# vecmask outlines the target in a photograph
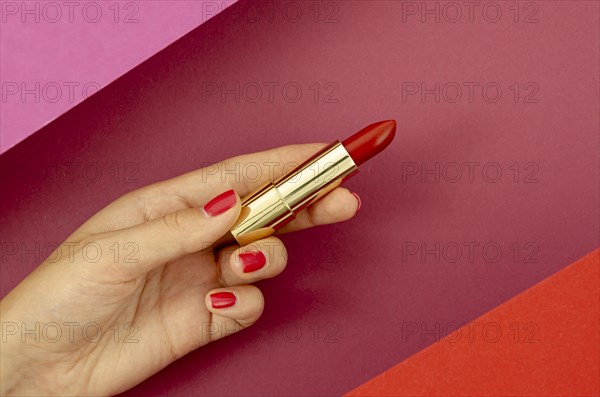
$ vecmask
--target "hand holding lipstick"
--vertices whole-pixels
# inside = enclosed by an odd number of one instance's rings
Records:
[[[260,290],[251,283],[278,275],[286,266],[287,256],[284,244],[273,235],[346,220],[355,215],[361,200],[339,184],[357,171],[358,166],[385,148],[394,137],[395,122],[387,121],[371,125],[343,142],[289,146],[226,160],[218,170],[244,169],[246,165],[260,166],[259,177],[247,180],[231,173],[196,171],[126,194],[99,212],[81,226],[47,259],[0,302],[2,321],[1,377],[2,395],[112,395],[130,388],[194,349],[255,323],[263,311],[264,301]],[[301,164],[288,173],[290,163]]]
[[[54,253],[1,301],[3,343],[1,350],[2,395],[111,395],[130,388],[185,354],[234,330],[247,327],[257,320],[263,309],[263,298],[259,288],[248,284],[278,275],[287,264],[286,248],[277,237],[272,236],[243,247],[233,244],[219,248],[213,244],[227,233],[238,217],[241,209],[239,195],[246,195],[266,181],[272,172],[263,167],[261,180],[246,181],[201,170],[143,188],[121,197],[87,221]],[[338,188],[323,199],[304,210],[280,232],[287,232],[350,219],[358,208],[358,200],[346,189]],[[324,146],[320,144],[291,146],[226,160],[232,170],[234,163],[267,165],[280,164],[272,170],[279,176],[290,162],[299,163]],[[24,332],[37,329],[39,334]]]

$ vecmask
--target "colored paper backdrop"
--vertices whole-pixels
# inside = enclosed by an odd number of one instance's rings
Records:
[[[29,1],[0,1],[0,74],[1,90],[0,107],[0,154],[43,126],[191,30],[216,15],[237,0],[187,0],[172,1],[162,0],[81,2]]]
[[[364,204],[355,220],[283,237],[289,252],[289,266],[279,278],[259,283],[267,302],[262,319],[252,328],[219,341],[186,356],[124,395],[338,395],[349,391],[418,352],[597,248],[599,208],[598,2],[483,2],[471,9],[457,3],[373,1],[283,2],[274,4],[272,13],[251,14],[253,2],[240,1],[110,84],[1,156],[4,191],[0,199],[3,296],[40,262],[51,243],[61,241],[86,218],[123,193],[140,186],[198,168],[227,157],[292,143],[336,140],[378,120],[393,118],[400,124],[395,143],[381,156],[366,165],[347,186],[361,195]]]

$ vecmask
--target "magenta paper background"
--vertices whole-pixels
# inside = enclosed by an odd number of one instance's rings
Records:
[[[169,44],[235,2],[235,0],[217,1],[200,0],[178,1],[158,0],[124,1],[93,1],[58,2],[48,1],[0,1],[0,78],[2,93],[0,100],[0,154],[44,125]],[[23,82],[26,90],[37,92],[38,100],[32,93],[21,98]],[[25,10],[34,11],[30,15]]]
[[[283,275],[259,284],[267,301],[262,319],[250,329],[207,346],[180,360],[124,395],[253,395],[340,395],[427,346],[457,326],[475,318],[596,248],[599,243],[599,101],[599,3],[543,1],[514,15],[510,2],[494,2],[503,14],[497,22],[489,5],[484,19],[482,2],[472,21],[424,20],[405,9],[406,1],[341,1],[315,15],[307,8],[298,20],[280,15],[251,22],[238,12],[252,3],[242,0],[145,62],[2,155],[3,194],[0,200],[2,250],[1,285],[3,296],[43,259],[44,247],[63,240],[85,219],[120,195],[139,186],[183,173],[234,155],[297,142],[334,141],[380,119],[397,118],[400,127],[395,141],[380,157],[365,165],[348,186],[362,196],[364,206],[353,221],[285,236],[290,261]],[[407,323],[435,330],[423,338],[405,333]],[[313,3],[284,2],[305,8]],[[413,93],[424,88],[434,93]]]

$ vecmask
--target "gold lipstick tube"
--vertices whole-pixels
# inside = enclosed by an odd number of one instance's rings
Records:
[[[343,179],[357,172],[358,168],[350,155],[340,142],[336,141],[323,149],[301,164],[292,171],[273,182],[269,182],[259,189],[242,199],[241,214],[231,230],[232,235],[240,245],[246,245],[257,240],[267,237],[294,219],[297,213],[332,190],[339,186]]]

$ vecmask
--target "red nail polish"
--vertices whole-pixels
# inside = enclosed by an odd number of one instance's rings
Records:
[[[236,302],[236,298],[234,294],[230,292],[218,292],[210,295],[211,304],[213,308],[218,309],[227,308],[233,306]]]
[[[362,202],[358,194],[356,193],[352,193],[356,198],[358,202],[358,206],[356,210],[357,213],[360,209],[362,204]]]
[[[234,190],[229,190],[217,196],[210,201],[204,205],[203,209],[206,214],[211,217],[217,216],[225,212],[235,206],[237,201],[236,195]]]
[[[239,259],[240,257],[243,267],[243,272],[246,273],[252,272],[261,269],[266,263],[266,259],[264,254],[260,251],[250,251],[239,254]]]

